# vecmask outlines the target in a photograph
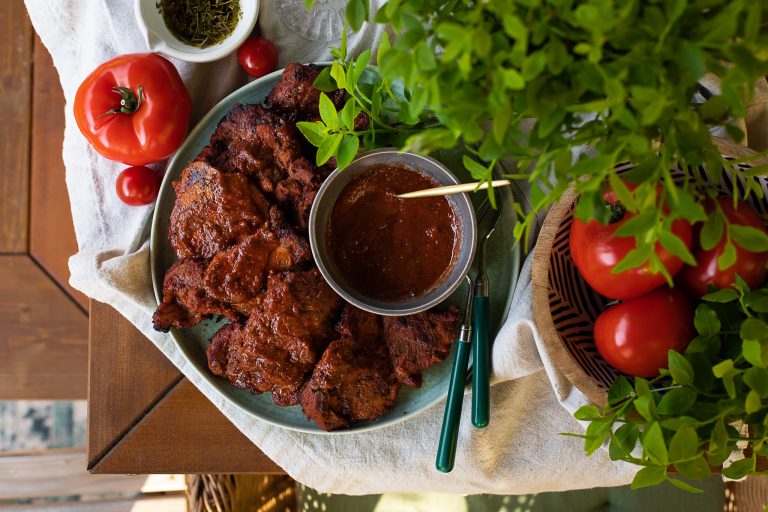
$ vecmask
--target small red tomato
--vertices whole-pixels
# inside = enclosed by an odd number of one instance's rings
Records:
[[[752,290],[761,285],[768,274],[768,252],[756,253],[747,250],[734,242],[736,250],[736,263],[725,269],[720,269],[717,262],[720,255],[724,252],[726,244],[726,236],[724,232],[721,239],[711,250],[703,250],[697,242],[693,254],[698,264],[694,267],[686,265],[681,271],[678,277],[679,281],[692,295],[700,297],[706,294],[709,285],[713,285],[719,289],[731,287],[735,282],[735,275],[739,275]],[[716,200],[730,224],[735,225],[748,226],[762,231],[768,235],[768,231],[759,215],[746,203],[741,201],[735,209],[731,197],[721,197]],[[713,207],[711,204],[707,210],[712,211]]]
[[[276,46],[269,40],[263,37],[255,36],[250,38],[238,49],[237,54],[238,60],[243,69],[250,75],[256,78],[261,77],[275,70],[278,62],[278,52]]]
[[[668,363],[668,352],[671,348],[681,353],[696,335],[693,319],[694,311],[684,293],[677,289],[662,287],[647,294],[607,308],[599,316],[594,326],[594,338],[597,349],[606,362],[621,372],[634,376],[652,377],[658,374],[660,368],[666,368]]]
[[[116,189],[118,197],[126,204],[130,206],[140,206],[152,203],[156,198],[159,191],[161,180],[158,174],[153,170],[143,166],[135,166],[124,169],[118,176],[116,182]]]
[[[636,238],[616,235],[617,230],[636,215],[626,212],[621,220],[608,224],[602,224],[595,219],[586,223],[575,217],[572,223],[569,242],[572,259],[579,272],[592,289],[608,298],[623,300],[637,297],[665,284],[666,280],[663,274],[652,272],[648,261],[641,266],[618,273],[612,273],[613,268],[637,247]],[[683,260],[669,253],[658,242],[655,247],[655,252],[672,277],[683,267]],[[689,249],[692,242],[692,228],[687,221],[679,219],[672,223],[672,231]],[[608,191],[603,196],[606,202],[612,205],[617,204],[618,200],[614,191]],[[627,187],[633,189],[636,185],[626,182]]]

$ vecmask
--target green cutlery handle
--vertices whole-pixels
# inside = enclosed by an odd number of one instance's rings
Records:
[[[453,469],[454,465],[459,427],[464,391],[466,384],[466,376],[470,350],[470,342],[458,341],[455,345],[455,356],[440,436],[436,460],[436,467],[439,471],[447,473]]]
[[[489,422],[489,402],[490,378],[489,374],[490,360],[488,337],[488,327],[489,319],[488,315],[489,303],[488,296],[478,296],[474,297],[472,326],[473,368],[472,405],[472,423],[476,428],[485,428]]]

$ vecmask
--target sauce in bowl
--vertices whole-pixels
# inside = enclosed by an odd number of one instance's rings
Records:
[[[352,179],[341,192],[332,210],[327,229],[327,248],[339,271],[350,286],[370,298],[387,301],[404,300],[422,295],[438,285],[451,271],[456,261],[461,240],[456,214],[446,198],[441,196],[415,199],[398,199],[395,195],[441,185],[436,181],[403,164],[388,164],[377,166]]]

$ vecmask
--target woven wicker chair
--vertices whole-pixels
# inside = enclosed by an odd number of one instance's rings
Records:
[[[295,481],[288,476],[260,475],[205,474],[201,475],[186,475],[188,512],[296,512],[296,494]]]
[[[214,474],[216,475],[187,475],[188,512],[297,512],[296,482],[288,476]],[[725,501],[724,512],[762,512],[768,504],[768,477],[751,477],[741,482],[728,482],[725,487]]]

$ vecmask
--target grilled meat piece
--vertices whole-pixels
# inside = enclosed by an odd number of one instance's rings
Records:
[[[319,119],[319,105],[320,91],[312,85],[322,69],[318,66],[290,63],[285,69],[280,79],[268,96],[266,102],[269,109],[279,112],[281,116],[293,122]],[[342,107],[345,94],[344,90],[337,90],[326,94],[338,109]]]
[[[287,213],[293,224],[302,232],[307,232],[309,220],[309,216],[314,199],[319,189],[319,182],[314,181],[304,184],[297,180],[293,179],[287,179],[278,183],[275,192],[275,198],[277,202]]]
[[[316,268],[309,271],[274,274],[269,277],[267,292],[262,302],[252,313],[244,328],[240,330],[231,329],[210,345],[208,352],[209,366],[214,373],[225,377],[234,385],[257,393],[272,391],[274,401],[279,405],[295,405],[298,401],[298,392],[330,340],[334,337],[334,326],[343,302],[325,282]]]
[[[229,351],[236,350],[242,343],[242,338],[245,332],[245,327],[243,323],[237,322],[229,322],[216,332],[211,339],[206,353],[209,369],[215,375],[223,378],[227,378],[227,363],[230,358]]]
[[[288,123],[274,112],[261,105],[236,105],[220,122],[211,139],[210,143],[197,158],[227,172],[240,172],[248,175],[256,181],[262,191],[268,194],[273,193],[277,183],[290,176],[291,170],[302,159],[301,136],[292,123]]]
[[[426,369],[445,360],[448,356],[452,345],[455,340],[458,309],[453,305],[447,312],[427,312],[401,317],[383,317],[383,334],[398,380],[404,384],[413,387],[420,387],[422,379],[421,372]]]
[[[382,317],[368,312],[358,308],[346,302],[341,318],[336,328],[339,333],[344,337],[352,337],[357,339],[366,344],[382,344]]]
[[[232,320],[238,319],[238,315],[233,307],[210,296],[205,289],[204,280],[206,265],[205,261],[190,259],[182,259],[175,262],[166,273],[163,283],[163,300],[153,315],[153,325],[156,330],[166,332],[172,327],[185,328],[196,324],[206,316],[215,315],[222,315]]]
[[[346,304],[338,330],[343,336],[330,344],[317,364],[310,379],[302,388],[301,403],[305,415],[326,431],[345,427],[356,421],[374,420],[394,406],[400,385],[394,373],[387,348],[382,339],[381,318]]]
[[[238,244],[215,255],[212,259],[205,273],[205,287],[208,294],[215,299],[233,304],[246,302],[258,296],[266,286],[267,277],[270,271],[282,271],[295,269],[312,259],[308,242],[288,228],[281,229],[278,234],[263,227],[253,235],[249,235]]]
[[[201,161],[194,161],[183,172],[180,180],[173,183],[177,197],[170,217],[169,240],[179,258],[211,258],[217,253],[237,243],[263,226],[267,218],[269,205],[266,199],[259,191],[244,175],[224,173]]]

